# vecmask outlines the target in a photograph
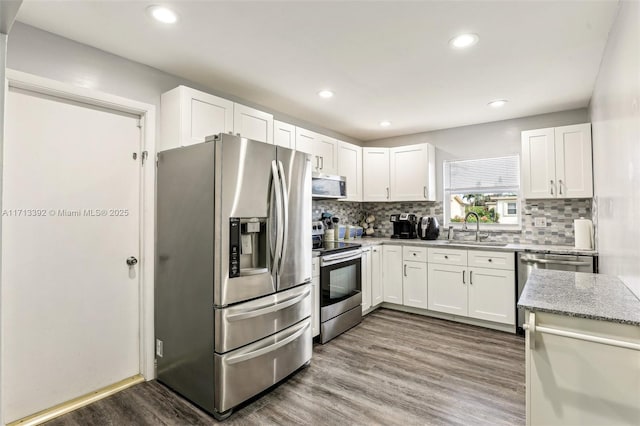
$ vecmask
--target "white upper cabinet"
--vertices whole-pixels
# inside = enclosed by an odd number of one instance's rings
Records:
[[[273,115],[267,113],[235,102],[234,107],[234,134],[250,139],[267,143],[273,143]]]
[[[316,137],[316,133],[307,130],[296,126],[295,144],[296,142],[295,148],[296,150],[304,152],[308,154],[313,154],[313,147],[314,141]],[[314,156],[312,163],[315,172],[315,170],[318,164]]]
[[[366,147],[362,149],[363,155],[363,201],[390,201],[390,193],[389,154],[390,156],[389,148],[368,148]]]
[[[334,139],[305,129],[298,127],[296,129],[296,149],[305,153],[312,154],[312,162],[313,172],[336,175],[337,174],[338,148],[338,142]]]
[[[591,198],[593,194],[592,155],[591,124],[587,123],[576,125],[566,126],[555,128],[555,153],[556,175],[558,190],[557,197],[572,198]]]
[[[335,175],[338,173],[338,141],[325,135],[317,134],[317,136],[313,146],[313,155],[319,158],[319,169],[317,170],[319,173]]]
[[[276,120],[274,120],[274,136],[273,140],[276,145],[292,149],[296,149],[296,126]]]
[[[390,148],[390,197],[392,201],[435,201],[435,149],[431,144],[421,144]]]
[[[435,171],[435,150],[433,146],[427,143],[414,145],[391,148],[363,148],[363,201],[435,201],[436,186]]]
[[[234,129],[234,102],[203,92],[183,86],[180,86],[161,95],[161,145],[159,151],[203,142],[207,136],[222,133],[232,133]]]
[[[363,191],[362,172],[363,165],[362,154],[362,148],[358,146],[344,142],[338,140],[338,167],[337,174],[341,176],[345,176],[347,180],[347,197],[344,201],[354,201],[359,202],[363,200]]]
[[[589,198],[593,196],[591,127],[590,123],[575,125],[526,131],[522,132],[521,180],[524,197],[537,199],[552,198]]]

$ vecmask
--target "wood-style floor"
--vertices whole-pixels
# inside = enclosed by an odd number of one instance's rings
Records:
[[[361,324],[323,346],[316,344],[311,365],[268,393],[235,412],[224,424],[229,425],[460,425],[523,425],[525,421],[525,364],[523,339],[514,335],[467,325],[384,309],[378,309],[366,317]],[[51,425],[208,425],[217,423],[214,419],[158,382],[151,380],[47,423]]]

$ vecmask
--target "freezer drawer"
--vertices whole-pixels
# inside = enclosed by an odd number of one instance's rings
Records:
[[[278,332],[292,325],[297,323],[311,315],[311,296],[312,284],[306,284],[295,288],[236,305],[227,308],[215,309],[215,337],[214,341],[215,347],[215,352],[221,354],[238,348]]]
[[[239,349],[223,355],[214,354],[215,373],[215,390],[214,404],[217,412],[223,412],[228,410],[277,383],[302,366],[311,359],[312,351],[311,323],[309,317],[281,332]]]

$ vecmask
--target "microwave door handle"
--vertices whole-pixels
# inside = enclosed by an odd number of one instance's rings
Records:
[[[273,270],[278,271],[278,265],[280,261],[280,257],[282,250],[282,230],[283,226],[282,209],[282,198],[279,175],[275,159],[273,160],[272,165],[273,186],[276,200],[276,240],[275,249],[273,253]]]
[[[283,165],[281,161],[278,161],[278,167],[280,174],[280,179],[282,195],[282,207],[283,225],[281,229],[282,241],[281,250],[278,268],[278,272],[280,272],[282,268],[282,264],[286,256],[288,241],[289,216],[288,211],[289,202],[288,195],[288,189]]]

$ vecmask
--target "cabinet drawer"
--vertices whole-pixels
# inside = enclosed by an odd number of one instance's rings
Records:
[[[403,246],[403,260],[408,261],[427,262],[427,247],[421,247]]]
[[[315,257],[313,258],[312,259],[312,277],[319,277],[320,273],[319,261],[319,257]]]
[[[476,267],[509,270],[514,270],[514,252],[468,250],[468,267]]]
[[[454,265],[467,266],[467,250],[451,249],[429,248],[428,251],[428,262],[430,263],[443,264]]]

